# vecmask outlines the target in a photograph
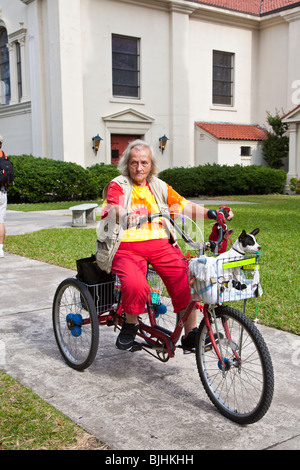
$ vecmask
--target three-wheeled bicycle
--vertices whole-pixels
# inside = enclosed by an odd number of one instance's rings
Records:
[[[186,257],[187,273],[190,277],[191,299],[183,315],[173,313],[170,300],[160,277],[149,267],[147,277],[150,288],[150,292],[144,314],[139,317],[139,330],[137,334],[137,350],[147,351],[161,361],[166,362],[181,350],[195,355],[199,376],[206,392],[211,401],[224,416],[240,424],[249,424],[260,420],[268,410],[273,397],[274,381],[272,362],[266,343],[256,325],[245,315],[247,298],[257,295],[259,284],[259,252],[244,260],[239,260],[237,265],[249,287],[245,292],[236,290],[216,272],[213,286],[217,291],[217,299],[212,302],[205,301],[203,290],[197,289],[197,284],[190,274],[189,265],[192,258]],[[53,325],[56,342],[65,361],[72,368],[82,370],[90,366],[96,357],[99,343],[99,327],[109,326],[116,330],[121,328],[125,318],[120,287],[117,278],[111,278],[107,281],[91,284],[83,281],[81,275],[72,278],[68,278],[61,282],[56,291],[53,302]],[[201,232],[193,221],[189,220],[190,226],[197,236],[191,236],[187,228],[187,220],[173,215],[160,213],[149,215],[144,221],[152,222],[156,217],[168,218],[184,242],[194,250],[197,256],[206,256],[207,249],[217,251],[228,231],[222,211],[209,210],[209,217],[217,220],[219,237],[217,242],[205,243]],[[187,319],[194,308],[198,308],[203,315],[198,328],[195,350],[184,350],[178,342]],[[232,300],[244,300],[243,312],[226,305]],[[222,260],[222,271],[225,263],[226,259]],[[97,268],[95,261],[92,267]],[[228,263],[232,267],[232,260]]]

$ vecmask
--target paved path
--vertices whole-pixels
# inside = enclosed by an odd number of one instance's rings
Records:
[[[263,326],[259,327],[269,347],[275,369],[275,394],[270,410],[260,422],[243,428],[222,417],[210,403],[201,384],[193,355],[184,356],[180,349],[174,358],[163,364],[145,352],[129,353],[115,349],[116,333],[110,328],[101,328],[99,349],[96,359],[89,369],[83,372],[77,372],[65,365],[58,350],[53,336],[51,315],[52,301],[57,285],[65,278],[74,275],[74,271],[7,253],[0,261],[2,275],[0,279],[1,298],[0,311],[0,369],[17,379],[89,432],[116,450],[174,450],[186,451],[191,450],[300,449],[300,418],[299,401],[300,379],[300,340],[298,336]],[[34,229],[45,228],[45,219],[50,226],[54,226],[54,219],[60,220],[62,227],[72,223],[62,214],[40,213],[27,221]],[[7,217],[7,233],[27,231],[24,214],[14,213],[14,218]]]

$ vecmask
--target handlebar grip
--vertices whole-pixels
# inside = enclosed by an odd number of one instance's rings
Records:
[[[139,228],[146,222],[151,222],[151,214],[150,214],[146,216],[142,216],[139,218],[139,222],[136,227]],[[127,213],[122,216],[122,227],[125,231],[128,227],[128,225],[125,221],[125,217],[126,217],[131,214]]]
[[[216,220],[217,218],[217,211],[214,209],[209,209],[207,212],[207,217],[210,219],[212,219]]]
[[[219,209],[220,210],[218,211],[223,213],[225,218],[227,219],[229,215],[229,212],[223,207]]]

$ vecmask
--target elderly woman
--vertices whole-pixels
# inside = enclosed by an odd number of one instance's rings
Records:
[[[167,184],[155,176],[158,168],[156,159],[150,146],[143,141],[137,140],[130,143],[124,153],[119,163],[120,176],[113,179],[104,191],[105,202],[102,210],[102,214],[98,236],[96,257],[98,265],[107,272],[114,272],[121,282],[122,301],[126,314],[126,318],[116,342],[117,349],[130,350],[134,344],[134,340],[138,329],[138,316],[144,312],[149,292],[149,286],[146,279],[147,267],[148,261],[162,279],[172,300],[175,313],[183,313],[190,300],[190,292],[185,264],[182,258],[182,254],[177,246],[171,243],[172,239],[172,229],[157,219],[157,223],[139,225],[139,217],[148,213],[171,212],[180,212],[192,218],[207,218],[207,208],[188,201],[177,193]],[[185,325],[185,334],[182,340],[183,347],[190,348],[194,346],[197,329],[196,318],[196,311],[192,312]]]

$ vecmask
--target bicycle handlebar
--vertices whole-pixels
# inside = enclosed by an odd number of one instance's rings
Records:
[[[163,217],[169,221],[180,235],[182,236],[183,240],[193,248],[198,250],[202,248],[201,244],[197,242],[195,242],[186,235],[176,223],[172,218],[170,214],[164,213],[156,213],[154,214],[148,214],[148,216],[144,216],[140,218],[139,226],[146,222],[150,222],[151,223],[155,218],[159,217]]]
[[[217,211],[213,209],[209,209],[207,213],[207,218],[216,220],[219,225],[219,239],[215,242],[217,246],[218,245],[222,242],[224,234],[227,230],[227,227],[225,223],[225,219],[226,217],[226,220],[229,215],[228,211],[224,208],[220,208],[218,212]]]
[[[186,233],[182,231],[180,227],[176,223],[173,219],[170,214],[166,213],[156,213],[154,214],[149,214],[145,216],[141,216],[138,223],[137,228],[141,227],[145,222],[151,223],[155,218],[162,217],[168,220],[172,224],[175,229],[181,236],[185,242],[193,248],[200,251],[203,247],[203,243],[201,244],[190,239]],[[216,244],[220,244],[223,239],[223,235],[227,228],[225,222],[225,217],[227,218],[229,214],[224,208],[220,208],[218,212],[213,209],[208,210],[207,214],[207,218],[216,220],[219,224],[220,233],[219,238]],[[123,223],[123,228],[126,229],[128,225]],[[122,219],[123,219],[129,214],[125,214]]]
[[[152,222],[155,218],[162,217],[167,219],[173,226],[176,230],[182,237],[185,242],[195,249],[200,250],[202,247],[201,243],[195,242],[186,235],[176,223],[172,218],[170,214],[164,213],[156,213],[154,214],[149,214],[145,216],[141,216],[139,219],[139,224],[138,222],[137,228],[138,228],[142,225],[147,222],[152,223]],[[127,228],[127,224],[123,223],[122,225],[125,230]],[[122,218],[124,222],[124,218],[129,214],[125,214]]]

